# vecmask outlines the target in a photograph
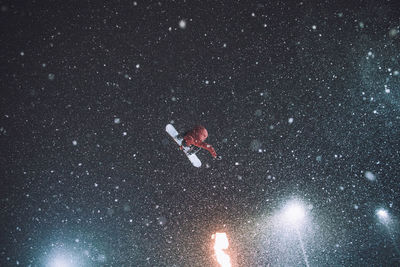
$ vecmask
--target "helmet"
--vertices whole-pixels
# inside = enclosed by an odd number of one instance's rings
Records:
[[[199,140],[200,139],[202,141],[206,139],[208,137],[208,133],[204,126],[199,125],[194,128],[194,132],[195,132]]]

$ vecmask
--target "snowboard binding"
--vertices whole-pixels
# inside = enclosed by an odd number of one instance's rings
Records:
[[[190,155],[197,154],[201,149],[202,148],[197,148],[193,146],[191,146],[188,152]]]

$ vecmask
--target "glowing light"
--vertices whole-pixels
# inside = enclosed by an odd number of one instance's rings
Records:
[[[49,267],[73,267],[73,264],[64,257],[62,256],[58,256],[51,260],[50,264],[49,262]]]
[[[230,256],[223,251],[229,248],[229,242],[226,233],[218,233],[218,232],[213,235],[212,234],[212,239],[215,239],[214,250],[217,261],[221,267],[231,267]]]
[[[376,213],[376,214],[381,221],[383,222],[387,222],[389,219],[389,215],[387,211],[388,210],[386,210],[382,208],[381,208],[377,210]]]
[[[58,245],[54,245],[54,246],[49,253],[46,253],[46,258],[44,266],[47,267],[69,267],[86,266],[84,258],[82,258],[83,254],[79,253],[74,252],[76,251],[69,250],[64,247],[60,247],[65,245],[64,244],[60,244]],[[76,242],[77,238],[75,241]]]
[[[297,224],[298,224],[303,220],[305,216],[305,212],[304,209],[299,203],[293,202],[294,203],[290,203],[286,208],[284,214],[285,219],[289,222],[296,225]]]
[[[304,222],[306,214],[306,212],[304,206],[299,202],[295,200],[293,200],[288,203],[285,207],[281,218],[287,223],[291,224],[296,231],[298,240],[303,254],[304,261],[306,266],[309,267],[308,259],[306,251],[301,234],[300,229],[301,229],[300,225]]]

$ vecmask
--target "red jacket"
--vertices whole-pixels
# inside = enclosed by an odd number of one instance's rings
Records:
[[[193,145],[208,150],[214,158],[216,157],[216,153],[213,147],[210,145],[204,142],[203,141],[208,137],[208,133],[206,129],[202,126],[197,126],[192,129],[192,130],[185,134],[184,139],[186,143],[186,147],[187,146]]]

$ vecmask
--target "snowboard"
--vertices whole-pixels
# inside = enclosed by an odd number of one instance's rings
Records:
[[[194,152],[193,151],[191,147],[189,147],[183,146],[183,150],[182,150],[188,158],[192,164],[193,166],[198,168],[201,167],[201,162],[199,158],[197,157],[195,153],[198,151]],[[183,138],[179,136],[179,134],[171,123],[166,126],[166,131],[174,140],[179,146],[181,146],[183,141]]]

